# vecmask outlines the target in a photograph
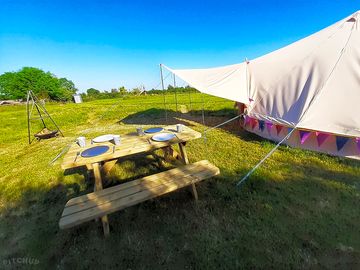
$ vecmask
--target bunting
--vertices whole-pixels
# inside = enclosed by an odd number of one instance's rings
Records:
[[[336,136],[336,142],[337,150],[340,151],[344,146],[349,139],[349,137]]]
[[[355,139],[359,153],[360,151],[360,137],[359,137]]]
[[[262,120],[257,121],[259,122],[259,130],[263,131],[265,127],[265,122]]]
[[[304,144],[306,140],[310,137],[311,133],[310,131],[305,131],[301,130],[299,131],[300,139],[300,143],[303,144]]]
[[[281,131],[283,127],[284,126],[278,125],[276,125],[277,136],[278,134],[279,136],[279,134]]]
[[[251,120],[251,128],[254,129],[257,123],[257,120],[253,118],[251,118],[250,122]]]
[[[329,136],[329,134],[317,131],[314,133],[316,134],[317,142],[319,147],[324,143]]]
[[[249,124],[251,120],[251,118],[250,117],[246,115],[245,118],[245,126]]]
[[[271,134],[271,129],[273,125],[273,123],[272,122],[268,122],[267,120],[266,125],[266,127],[269,134]]]

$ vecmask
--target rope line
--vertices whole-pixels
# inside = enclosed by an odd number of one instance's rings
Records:
[[[239,186],[248,179],[248,178],[261,164],[277,150],[280,145],[288,139],[295,130],[295,128],[285,136],[270,152],[259,162],[235,185],[238,186]]]

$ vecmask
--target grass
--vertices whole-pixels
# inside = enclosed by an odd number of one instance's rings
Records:
[[[106,133],[127,133],[139,125],[152,126],[166,123],[162,96],[143,96],[116,100],[102,100],[79,104],[46,104],[47,108],[66,136],[27,144],[26,112],[24,106],[9,106],[0,108],[1,123],[0,144],[0,240],[2,244],[0,251],[0,268],[24,267],[70,269],[108,268],[123,269],[206,269],[252,268],[301,269],[315,268],[342,269],[358,268],[360,264],[360,165],[359,161],[327,156],[323,154],[284,147],[280,147],[251,177],[242,187],[236,188],[235,183],[273,147],[273,143],[241,130],[236,122],[210,132],[205,141],[201,139],[188,143],[188,152],[191,163],[206,158],[221,168],[221,175],[198,185],[199,201],[195,203],[187,190],[181,190],[110,215],[111,235],[107,240],[103,238],[99,224],[90,222],[69,230],[59,231],[58,222],[65,203],[70,198],[92,191],[93,180],[84,177],[84,169],[65,173],[60,167],[61,158],[50,167],[49,162],[67,145],[80,135],[91,137]],[[203,131],[202,110],[204,97],[205,126],[213,126],[235,115],[232,102],[198,94],[187,95],[182,93],[178,98],[182,111],[191,109],[191,113],[177,113],[173,95],[166,95],[168,123],[182,122],[199,131]],[[107,184],[112,185],[129,178],[135,178],[167,169],[158,167],[156,160],[149,156],[137,157],[119,162],[112,172]],[[35,265],[12,263],[13,258],[30,258],[38,260],[39,264]],[[33,132],[41,127],[34,124]]]

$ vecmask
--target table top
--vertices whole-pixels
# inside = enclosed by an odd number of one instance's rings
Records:
[[[164,132],[170,132],[176,134],[175,138],[169,141],[163,142],[157,142],[150,139],[155,134],[146,134],[143,136],[138,136],[136,132],[129,134],[121,135],[121,145],[115,145],[111,140],[110,142],[96,143],[91,144],[91,139],[86,139],[86,147],[80,147],[77,143],[73,143],[68,151],[65,155],[61,166],[63,170],[66,169],[78,167],[93,163],[115,159],[140,153],[153,151],[160,148],[196,139],[201,137],[200,133],[184,125],[184,130],[180,133],[176,133],[176,125],[164,127]],[[105,145],[109,146],[109,150],[105,153],[98,156],[87,158],[81,157],[80,153],[85,150],[95,146],[99,146],[101,145]],[[78,157],[76,157],[78,153]]]

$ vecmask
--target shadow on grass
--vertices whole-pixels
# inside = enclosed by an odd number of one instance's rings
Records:
[[[212,127],[220,124],[238,115],[236,109],[227,108],[216,110],[192,110],[186,113],[177,112],[173,110],[167,110],[156,108],[152,108],[132,114],[131,114],[126,117],[119,120],[118,123],[137,125],[165,125],[184,124],[188,126],[193,126],[192,122],[203,124],[207,127]],[[232,133],[238,136],[243,140],[248,141],[263,141],[265,139],[253,133],[248,132],[241,128],[240,121],[241,120],[237,119],[220,127],[222,129]]]
[[[188,112],[184,113],[178,112],[172,110],[168,110],[156,108],[153,108],[138,112],[131,114],[124,118],[119,120],[119,123],[129,124],[144,125],[150,125],[159,124],[163,125],[166,124],[170,125],[179,123],[180,120],[183,119],[191,120],[197,122],[202,123],[202,114],[204,113],[205,118],[210,117],[221,117],[234,116],[234,110],[226,108],[218,110],[192,110]]]
[[[101,224],[91,221],[67,230],[61,231],[58,227],[58,222],[67,199],[93,191],[91,185],[83,193],[76,184],[59,184],[48,190],[27,188],[24,192],[21,201],[0,222],[8,226],[7,237],[3,239],[4,244],[11,249],[5,259],[17,257],[28,257],[39,258],[41,267],[78,268],[100,267],[105,264],[112,268],[128,268],[135,269],[164,267],[169,268],[229,269],[236,265],[240,268],[293,268],[334,267],[353,268],[360,263],[360,255],[356,232],[358,212],[353,206],[354,202],[359,201],[355,191],[341,185],[355,180],[353,174],[324,169],[322,174],[318,173],[311,178],[308,177],[308,170],[317,171],[317,164],[309,164],[299,171],[296,178],[281,182],[272,181],[270,174],[256,175],[240,189],[235,186],[239,174],[245,173],[245,169],[235,172],[222,167],[220,176],[198,183],[199,202],[195,203],[189,190],[185,188],[109,215],[111,233],[108,239],[103,238]],[[167,168],[157,166],[157,160],[152,157],[135,157],[119,164],[125,166],[124,175],[130,175],[130,178],[113,175],[110,179],[110,185],[158,172]],[[329,185],[328,175],[332,175],[333,183]],[[20,208],[25,209],[23,213],[15,213]],[[38,198],[35,202],[33,196]]]

